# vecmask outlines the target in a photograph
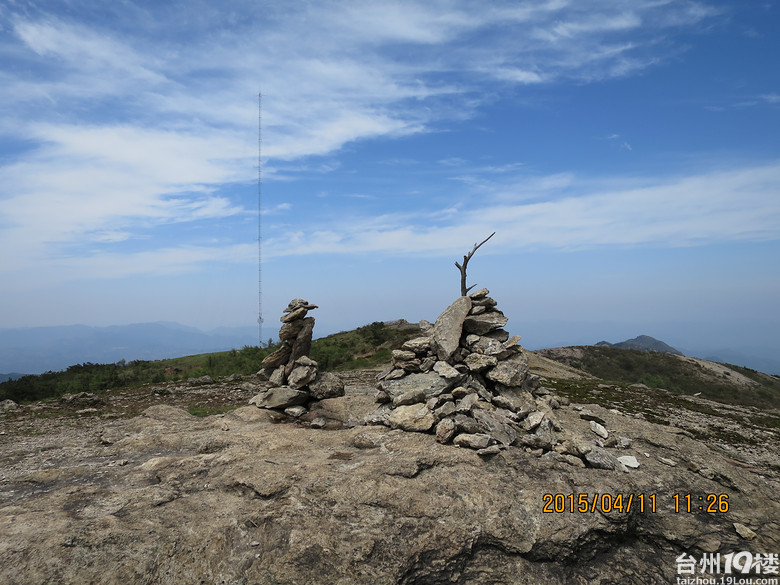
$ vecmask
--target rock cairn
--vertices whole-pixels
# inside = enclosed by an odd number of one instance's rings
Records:
[[[563,431],[553,411],[569,403],[568,399],[554,395],[551,389],[541,385],[541,378],[529,372],[527,356],[518,344],[520,336],[512,336],[503,328],[508,321],[486,288],[466,296],[458,297],[440,316],[426,335],[405,342],[400,349],[393,352],[393,365],[378,376],[376,401],[382,405],[365,420],[366,424],[382,424],[407,431],[435,433],[437,441],[474,449],[482,456],[491,456],[512,445],[580,467],[586,466],[625,470],[620,462],[597,445],[591,445]]]
[[[299,417],[307,412],[309,404],[313,401],[344,395],[344,386],[338,376],[328,372],[319,372],[317,362],[309,358],[315,319],[306,313],[318,307],[302,299],[293,299],[284,310],[281,319],[282,325],[279,331],[281,346],[262,361],[263,373],[270,383],[270,387],[254,396],[249,402],[260,408],[281,410],[290,416]]]

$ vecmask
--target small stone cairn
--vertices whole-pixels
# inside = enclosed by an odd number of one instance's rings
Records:
[[[366,424],[382,424],[407,431],[435,432],[437,442],[475,449],[483,457],[494,455],[510,445],[523,447],[539,456],[545,456],[580,467],[587,466],[618,469],[623,467],[608,453],[603,462],[588,457],[594,450],[599,457],[604,454],[602,450],[570,435],[556,436],[562,429],[553,411],[569,403],[568,399],[554,395],[551,389],[541,385],[541,378],[529,372],[527,356],[518,343],[520,336],[511,336],[503,328],[508,321],[484,288],[467,296],[460,296],[442,313],[426,335],[405,342],[399,350],[394,350],[392,366],[378,376],[376,401],[382,405],[365,420]]]
[[[306,315],[310,311],[318,307],[302,299],[293,299],[284,310],[281,319],[282,325],[279,331],[281,347],[265,358],[262,363],[263,373],[268,379],[271,387],[259,393],[251,399],[250,403],[260,408],[284,411],[288,416],[299,417],[307,412],[307,406],[313,401],[344,395],[344,384],[337,375],[327,372],[319,372],[317,362],[308,357],[311,347],[315,318]]]

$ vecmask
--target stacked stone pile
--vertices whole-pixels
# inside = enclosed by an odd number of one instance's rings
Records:
[[[520,336],[512,336],[503,328],[508,321],[485,288],[470,295],[459,297],[439,317],[427,335],[405,342],[400,349],[393,352],[393,365],[380,374],[376,399],[382,405],[366,419],[366,424],[382,424],[408,431],[435,433],[437,441],[475,449],[480,455],[490,456],[511,445],[518,445],[536,453],[575,465],[622,469],[621,463],[597,444],[592,445],[563,431],[553,411],[568,403],[568,399],[555,396],[550,388],[542,387],[540,377],[529,372],[527,357],[518,343]]]
[[[308,357],[311,347],[315,318],[306,315],[310,311],[318,307],[302,299],[293,299],[284,310],[281,319],[282,325],[279,331],[282,346],[263,360],[263,375],[268,379],[270,387],[254,396],[249,402],[260,408],[281,410],[290,416],[299,417],[306,413],[311,401],[344,396],[344,385],[337,376],[328,372],[319,372],[317,362]]]

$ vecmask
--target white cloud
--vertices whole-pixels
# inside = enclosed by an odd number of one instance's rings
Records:
[[[331,154],[358,140],[407,136],[428,131],[436,121],[469,117],[485,98],[486,80],[522,85],[626,75],[655,63],[658,38],[667,34],[667,27],[696,23],[713,15],[697,3],[647,0],[578,3],[562,0],[528,3],[492,3],[478,9],[466,0],[404,1],[368,4],[354,0],[282,5],[190,3],[187,18],[164,5],[114,5],[100,17],[77,21],[71,16],[46,14],[46,7],[24,12],[10,8],[0,16],[11,33],[0,38],[0,52],[9,57],[0,68],[0,130],[26,147],[0,167],[0,245],[17,252],[0,260],[3,273],[53,258],[68,257],[70,246],[89,244],[108,246],[141,238],[150,225],[212,220],[245,213],[244,207],[223,191],[226,184],[251,183],[256,175],[257,111],[253,96],[263,90],[263,155],[270,160],[268,180],[289,178],[289,173],[272,171],[279,162]],[[326,246],[353,248],[341,235],[328,229],[316,232]],[[392,230],[375,228],[376,233],[365,241],[369,247],[395,243]],[[148,248],[173,249],[165,238],[147,241]],[[482,170],[493,173],[513,171],[508,167]],[[414,241],[414,230],[400,232]]]
[[[638,179],[634,188],[625,187],[618,190],[599,188],[575,196],[564,194],[572,185],[572,177],[554,177],[537,180],[538,195],[546,189],[547,199],[527,201],[520,194],[518,203],[509,202],[505,194],[498,192],[493,202],[451,213],[387,215],[377,218],[353,218],[331,229],[301,229],[269,239],[265,248],[265,257],[326,253],[361,254],[367,252],[434,255],[455,253],[463,247],[464,238],[497,231],[492,248],[501,252],[539,247],[562,249],[644,245],[677,247],[717,242],[780,240],[780,200],[775,196],[780,189],[780,162],[767,166],[701,174],[648,185],[648,180]]]

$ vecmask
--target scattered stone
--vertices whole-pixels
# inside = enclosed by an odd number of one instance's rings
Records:
[[[358,449],[370,449],[379,447],[381,443],[378,437],[376,437],[371,433],[362,433],[357,435],[350,441],[350,445]]]
[[[534,411],[528,415],[523,424],[523,429],[529,432],[535,430],[539,425],[544,418],[545,417],[545,413],[541,411]]]
[[[401,349],[402,350],[392,350],[392,357],[394,361],[405,361],[412,360],[416,358],[416,354],[414,351],[410,351]]]
[[[303,391],[284,386],[272,388],[258,394],[249,401],[249,404],[253,404],[259,408],[276,409],[284,409],[291,406],[302,405],[308,401],[309,397],[308,392]]]
[[[677,464],[677,462],[671,459],[663,457],[657,457],[658,461],[663,464],[671,467],[675,467]],[[649,453],[645,455],[649,457]]]
[[[384,379],[389,381],[390,380],[399,379],[406,375],[407,372],[402,368],[398,368],[394,367],[392,370]]]
[[[743,524],[739,523],[733,523],[734,528],[740,537],[746,540],[752,540],[756,538],[757,534],[752,530],[748,527]]]
[[[461,447],[466,447],[477,450],[487,448],[490,442],[490,438],[487,434],[479,433],[472,434],[466,433],[462,433],[454,437],[453,443]]]
[[[294,339],[298,334],[303,327],[303,320],[297,320],[299,321],[287,322],[283,324],[279,331],[279,337],[282,341]]]
[[[477,409],[472,412],[472,416],[484,427],[485,431],[491,438],[505,446],[510,446],[516,441],[517,435],[511,424],[509,419],[496,412],[489,413],[481,409]]]
[[[609,435],[608,431],[600,424],[594,421],[590,421],[590,427],[593,432],[600,437],[604,439],[608,439]]]
[[[594,447],[589,452],[584,455],[585,462],[591,467],[599,469],[602,469],[627,472],[628,471],[622,462],[604,450],[598,447]]]
[[[534,449],[540,449],[544,451],[551,451],[556,441],[552,423],[548,418],[544,417],[533,434],[526,434],[518,438],[518,442]]]
[[[472,417],[461,414],[457,414],[454,418],[457,430],[463,433],[474,434],[482,432],[482,426]]]
[[[204,376],[196,378],[189,378],[187,381],[189,385],[201,385],[214,383],[212,377],[208,375],[204,375]]]
[[[318,416],[310,423],[310,427],[316,429],[322,429],[326,428],[327,424],[327,419],[322,416]]]
[[[557,461],[565,463],[574,467],[585,468],[585,464],[582,459],[576,456],[569,454],[565,453],[561,454],[551,451],[548,453],[554,453],[553,457]]]
[[[602,418],[596,415],[589,410],[582,410],[579,415],[581,419],[588,421],[592,421],[597,423],[601,425],[605,425],[606,421]]]
[[[60,402],[70,405],[75,405],[90,406],[103,404],[103,399],[93,393],[83,392],[71,394],[66,394],[60,397]],[[210,381],[212,381],[210,377],[206,376]]]
[[[617,460],[621,462],[625,466],[628,468],[632,468],[634,469],[639,467],[640,465],[636,458],[637,457],[627,455],[623,456],[617,457]]]
[[[308,410],[303,406],[297,406],[289,407],[284,410],[284,413],[293,418],[298,418],[305,414]]]
[[[317,368],[316,364],[314,366],[306,365],[296,365],[291,371],[287,378],[287,382],[290,387],[294,389],[300,389],[306,386],[313,381],[317,374]],[[293,363],[297,364],[300,362],[300,359]]]
[[[493,445],[482,449],[477,450],[477,455],[487,458],[487,457],[491,457],[500,453],[501,449],[499,445]]]

